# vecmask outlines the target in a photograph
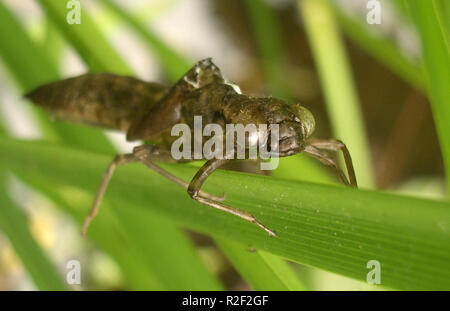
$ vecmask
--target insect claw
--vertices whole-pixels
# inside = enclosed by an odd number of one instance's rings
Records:
[[[277,236],[276,232],[271,230],[263,225],[263,224],[260,223],[255,219],[254,223],[268,233],[270,236],[275,237]]]
[[[271,230],[258,221],[253,215],[250,215],[251,218],[250,221],[255,224],[262,229],[267,232],[270,236],[275,237],[277,236],[276,232]]]
[[[82,228],[80,232],[82,237],[85,238],[86,236],[87,228],[89,224],[89,220],[88,222],[86,218],[83,223]]]

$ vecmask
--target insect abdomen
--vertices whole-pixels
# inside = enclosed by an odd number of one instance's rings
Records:
[[[30,99],[36,104],[43,107],[56,117],[64,120],[81,123],[85,123],[123,131],[127,131],[131,123],[139,118],[155,104],[166,92],[166,87],[159,84],[144,82],[132,77],[101,73],[99,74],[87,74],[47,84],[39,87],[25,96]]]

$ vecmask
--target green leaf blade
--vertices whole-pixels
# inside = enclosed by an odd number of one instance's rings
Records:
[[[376,259],[382,264],[383,286],[402,289],[450,289],[450,278],[448,264],[450,260],[450,205],[445,202],[418,199],[372,191],[364,191],[341,187],[302,183],[240,173],[219,170],[209,179],[205,189],[212,193],[227,192],[229,204],[252,213],[267,226],[277,231],[278,237],[272,238],[255,226],[233,216],[225,214],[189,200],[184,190],[176,188],[169,182],[135,165],[119,169],[106,194],[107,199],[117,202],[127,201],[130,207],[149,208],[157,214],[165,215],[180,224],[210,234],[237,241],[291,260],[364,281],[368,272],[366,265],[369,260]],[[96,180],[102,173],[101,169],[109,160],[103,156],[87,153],[38,142],[24,142],[0,139],[0,157],[14,172],[25,171],[31,175],[40,176],[46,171],[45,179],[63,184],[70,184],[92,192],[97,184],[85,179]],[[166,164],[162,166],[186,179],[195,174],[195,168],[187,166]],[[153,203],[150,207],[147,203],[149,196]],[[29,154],[24,150],[33,150],[33,157]],[[124,192],[128,193],[127,200],[122,197]],[[72,165],[66,166],[68,160]]]
[[[8,238],[17,255],[18,255],[37,288],[41,290],[54,290],[58,291],[67,290],[67,285],[64,283],[61,275],[47,257],[47,256],[34,239],[29,229],[27,217],[10,199],[6,191],[6,171],[4,167],[0,167],[0,197],[1,201],[0,212],[0,229]]]
[[[445,41],[445,35],[442,31],[444,28],[439,23],[438,16],[440,13],[435,12],[435,7],[432,1],[412,0],[407,2],[419,32],[422,43],[422,49],[429,96],[443,155],[446,172],[448,193],[450,194],[450,93],[450,52]]]

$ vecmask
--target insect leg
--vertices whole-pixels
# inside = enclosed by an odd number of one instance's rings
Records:
[[[311,139],[308,143],[313,146],[320,149],[335,151],[342,151],[344,158],[351,186],[357,187],[357,182],[352,161],[351,156],[346,146],[342,141],[334,139]]]
[[[348,180],[343,171],[342,171],[334,160],[314,146],[310,145],[307,145],[303,151],[307,154],[308,154],[317,159],[325,165],[333,167],[338,174],[340,178],[346,185],[350,185],[349,181]]]
[[[132,154],[122,154],[116,156],[110,164],[107,169],[104,175],[89,214],[85,219],[83,223],[81,232],[82,236],[85,236],[88,227],[90,223],[95,217],[97,215],[102,198],[115,169],[117,166],[138,161],[138,159]]]
[[[188,190],[188,194],[195,200],[201,203],[214,208],[221,210],[239,217],[248,221],[255,224],[267,232],[270,236],[276,236],[275,232],[269,229],[262,224],[251,214],[232,207],[208,198],[203,197],[201,194],[201,187],[205,181],[212,172],[229,161],[228,159],[213,159],[206,162],[199,170],[194,177],[189,185]]]
[[[161,150],[157,150],[158,154],[153,154],[153,149],[151,145],[142,145],[144,146],[139,146],[134,149],[134,155],[136,159],[146,165],[146,166],[162,176],[177,184],[186,189],[188,189],[189,183],[186,182],[160,167],[153,162],[151,158],[160,158],[161,154]],[[206,192],[200,191],[201,195],[212,200],[219,201],[223,201],[225,198],[225,194],[221,196],[215,196]]]

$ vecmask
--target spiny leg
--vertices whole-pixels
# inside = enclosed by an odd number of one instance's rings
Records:
[[[239,217],[248,221],[255,224],[267,232],[270,236],[276,236],[275,232],[269,229],[262,224],[251,214],[232,207],[208,198],[203,197],[200,192],[201,187],[205,181],[212,172],[229,161],[228,159],[213,159],[206,162],[199,170],[194,177],[189,185],[188,190],[188,194],[195,200],[201,203],[206,205],[229,213]]]
[[[307,145],[304,150],[303,152],[312,156],[317,159],[325,165],[333,167],[338,174],[340,178],[346,185],[350,185],[350,184],[347,178],[344,173],[339,167],[335,161],[326,154],[322,152],[317,148],[311,145]]]
[[[104,175],[101,183],[91,208],[90,213],[86,217],[83,223],[81,231],[82,236],[85,236],[88,227],[91,221],[94,219],[98,212],[99,207],[108,184],[112,176],[114,171],[117,166],[138,161],[138,159],[132,154],[120,154],[122,155],[117,155],[109,165]]]
[[[307,142],[311,145],[319,149],[335,151],[342,151],[347,170],[348,176],[350,180],[350,185],[357,188],[357,183],[356,176],[353,165],[352,161],[351,156],[346,146],[342,141],[334,139],[312,139]]]

